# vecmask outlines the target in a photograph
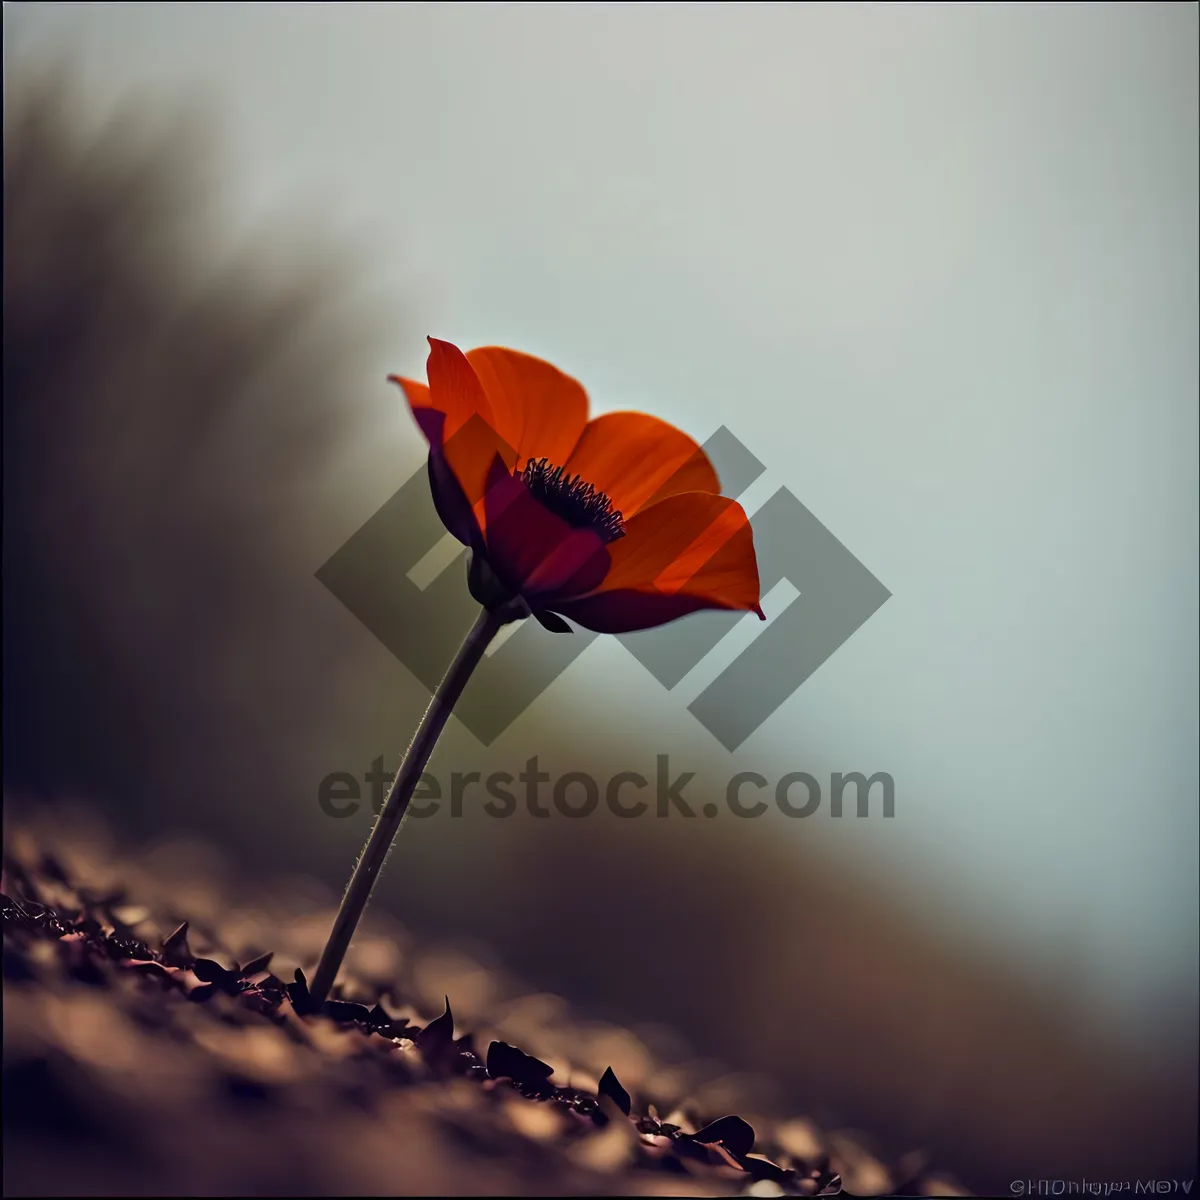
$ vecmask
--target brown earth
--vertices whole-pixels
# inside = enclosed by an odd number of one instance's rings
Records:
[[[514,995],[500,973],[468,970],[377,919],[369,920],[326,1011],[313,1012],[303,983],[331,914],[313,906],[300,884],[246,879],[242,895],[221,895],[196,856],[126,858],[78,832],[44,836],[19,826],[6,828],[3,888],[5,1008],[4,1111],[5,1195],[564,1194],[724,1195],[967,1194],[952,1178],[932,1173],[919,1157],[885,1165],[852,1137],[825,1134],[804,1118],[782,1121],[706,1108],[686,1065],[659,1061],[627,1031],[580,1020],[552,996]],[[430,988],[458,983],[472,1019],[455,1019],[453,994],[435,1012]],[[633,1054],[641,1086],[626,1091],[618,1076]]]

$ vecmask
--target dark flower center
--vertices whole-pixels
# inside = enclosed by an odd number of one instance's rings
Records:
[[[554,467],[545,458],[528,461],[520,477],[532,496],[574,528],[591,529],[607,544],[625,536],[624,524],[621,512],[616,510],[607,494],[597,489],[577,475],[567,475],[562,467]]]

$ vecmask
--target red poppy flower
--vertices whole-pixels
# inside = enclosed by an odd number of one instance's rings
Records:
[[[428,385],[395,376],[430,447],[429,473],[435,504],[450,533],[472,549],[471,592],[490,609],[513,602],[554,631],[569,632],[562,615],[596,632],[616,633],[654,627],[703,608],[761,612],[759,577],[750,523],[738,502],[720,495],[716,472],[695,440],[660,419],[638,412],[615,412],[588,420],[588,397],[580,384],[547,362],[510,349],[489,346],[464,353],[450,343],[429,338]]]

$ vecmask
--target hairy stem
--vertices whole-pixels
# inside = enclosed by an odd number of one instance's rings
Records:
[[[403,760],[351,877],[310,987],[311,1000],[317,1008],[326,1000],[418,782],[454,706],[492,639],[510,616],[484,609],[480,613],[435,693]]]

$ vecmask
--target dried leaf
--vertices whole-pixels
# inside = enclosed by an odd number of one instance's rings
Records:
[[[741,1118],[734,1115],[727,1115],[712,1122],[692,1136],[694,1141],[708,1145],[719,1143],[734,1154],[746,1155],[752,1150],[755,1139],[755,1132],[752,1126]]]
[[[438,1059],[453,1050],[453,1017],[448,996],[445,999],[445,1009],[443,1013],[418,1033],[414,1039],[423,1056],[427,1059]]]
[[[365,1005],[357,1003],[337,1000],[327,1000],[322,1010],[324,1015],[340,1022],[357,1022],[368,1023],[370,1012]]]
[[[267,970],[273,958],[273,952],[268,952],[259,956],[240,968],[237,973],[241,979],[248,979]]]
[[[188,933],[189,923],[185,921],[163,941],[162,957],[164,961],[171,965],[182,967],[190,967],[195,958],[188,944]]]
[[[621,1084],[610,1066],[605,1069],[599,1083],[598,1094],[602,1096],[608,1096],[615,1102],[617,1106],[627,1117],[630,1113],[632,1107],[631,1096]]]
[[[306,1015],[311,1012],[312,1004],[307,982],[303,972],[300,968],[296,968],[294,974],[295,981],[284,989],[296,1013]]]
[[[509,1044],[494,1040],[488,1047],[486,1066],[488,1076],[493,1079],[508,1078],[525,1087],[542,1088],[553,1073],[553,1067]]]

